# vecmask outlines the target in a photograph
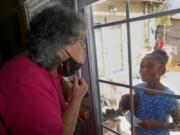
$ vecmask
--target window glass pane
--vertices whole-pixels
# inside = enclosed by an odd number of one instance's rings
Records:
[[[161,82],[166,86],[172,89],[175,93],[176,94],[180,95],[180,85],[174,80],[180,80],[180,39],[179,41],[180,37],[179,38],[180,32],[180,23],[175,23],[173,19],[170,19],[170,24],[168,25],[164,25],[162,24],[160,25],[156,22],[161,18],[152,18],[154,19],[149,19],[130,23],[131,33],[132,56],[132,67],[133,72],[132,73],[133,81],[133,85],[134,85],[142,81],[139,73],[140,65],[142,58],[147,54],[152,52],[156,49],[161,49],[165,51],[169,57],[168,61],[166,65],[166,70],[165,74],[161,75]],[[136,31],[136,30],[138,29],[138,35]],[[163,58],[159,58],[157,59],[161,59]],[[154,64],[157,65],[158,63]]]
[[[135,132],[138,132],[142,134],[149,132],[156,132],[156,133],[160,132],[163,134],[167,134],[168,132],[172,133],[169,135],[178,135],[179,129],[178,125],[180,121],[179,122],[180,115],[179,111],[180,100],[175,98],[163,95],[155,94],[151,92],[147,91],[145,92],[140,89],[136,89],[136,94],[138,91],[138,96],[134,96],[134,101],[133,99],[134,107],[134,116],[133,114],[134,122]],[[129,97],[130,99],[129,93],[129,89],[122,87],[100,83],[101,106],[102,107],[103,125],[121,134],[125,134],[130,135],[131,133],[131,124],[130,126],[131,117],[132,113],[127,108],[130,104]],[[142,124],[142,127],[138,127],[141,122],[145,122],[144,120],[153,120],[153,122],[159,122],[163,124],[174,123],[176,126],[172,129],[168,131],[169,130],[148,130],[143,128],[144,124]],[[121,117],[120,113],[124,112],[123,109],[125,109],[129,111],[126,111]],[[105,134],[109,133],[107,129],[103,129],[104,133]],[[139,86],[139,87],[143,88],[143,85]],[[171,91],[167,89],[167,93]],[[146,122],[150,122],[151,121],[146,121]],[[162,125],[158,125],[161,126],[162,128]]]
[[[120,133],[121,134],[131,135],[130,127],[131,127],[129,123],[125,117],[126,116],[120,116],[120,111],[118,111],[119,105],[120,100],[122,99],[122,95],[127,94],[129,93],[129,89],[127,88],[117,86],[113,85],[111,85],[103,83],[99,83],[100,87],[101,106],[101,107],[103,119],[103,125],[109,128],[114,130],[115,131]],[[103,131],[105,135],[109,135],[110,132],[107,129],[103,128]],[[129,104],[128,105],[124,103],[126,106],[126,108]]]
[[[102,0],[98,2],[97,2],[92,5],[93,15],[94,24],[96,25],[99,24],[103,24],[116,21],[122,20],[126,19],[126,13],[124,0]]]
[[[155,13],[159,13],[161,12],[170,10],[180,8],[180,1],[178,0],[130,0],[130,17],[134,17],[146,15]]]
[[[129,66],[132,66],[132,78],[133,84],[143,88],[147,88],[147,84],[143,83],[149,81],[147,73],[142,73],[142,67],[146,67],[141,62],[145,55],[151,53],[152,51],[161,49],[166,52],[169,57],[165,68],[162,67],[160,58],[153,59],[152,63],[156,60],[155,64],[151,64],[149,69],[153,70],[151,74],[149,74],[152,80],[157,77],[161,78],[162,87],[154,87],[150,89],[158,88],[164,92],[180,95],[180,85],[174,80],[180,80],[180,39],[180,14],[173,14],[175,15],[170,15],[133,22],[130,22],[130,33],[132,65],[128,65],[127,30],[126,23],[100,28],[94,28],[97,59],[98,75],[98,79],[100,79],[125,84],[129,84]],[[157,95],[159,94],[144,92],[138,89],[138,97],[133,95],[134,113],[135,124],[136,126],[135,131],[144,133],[142,128],[138,127],[137,123],[141,122],[147,119],[153,119],[162,122],[166,121],[166,123],[175,121],[180,117],[176,114],[171,114],[179,104],[179,100],[167,96]],[[129,94],[129,89],[127,88],[117,86],[103,83],[99,83],[100,89],[100,93],[101,107],[103,119],[103,125],[123,135],[131,135],[131,126],[130,122],[131,118],[131,113],[126,112],[122,117],[119,113],[119,102],[123,100],[124,94]],[[123,0],[102,0],[92,5],[92,8],[94,25],[102,24],[126,19],[125,4]],[[130,18],[166,11],[174,9],[180,8],[179,0],[130,0]],[[170,132],[170,135],[177,135],[179,132],[172,132],[166,130],[161,130],[162,134],[166,134]],[[107,129],[103,128],[103,134],[107,135],[114,134]],[[141,65],[141,76],[139,72],[140,68],[140,63]],[[166,72],[161,70],[166,68]],[[156,65],[161,65],[161,68]],[[153,68],[156,67],[156,72]],[[130,95],[126,95],[127,98]]]
[[[128,84],[129,82],[128,69],[128,64],[127,45],[126,26],[127,25],[113,25],[115,26],[106,27],[95,29],[94,30],[95,33],[96,49],[98,67],[98,71],[99,75],[98,74],[99,79],[101,79],[111,81]]]
[[[30,18],[30,20],[33,16],[41,11],[50,4],[50,0],[26,0],[25,2],[25,6],[27,6],[28,14],[28,15]]]

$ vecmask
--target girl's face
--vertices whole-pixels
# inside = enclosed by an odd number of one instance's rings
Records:
[[[161,66],[159,62],[156,57],[150,56],[145,56],[142,60],[140,66],[140,72],[139,70],[142,79],[143,81],[148,83],[149,81],[149,83],[157,81],[159,82],[160,78],[164,73],[165,72],[165,68]]]

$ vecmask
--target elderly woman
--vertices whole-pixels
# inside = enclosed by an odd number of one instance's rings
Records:
[[[73,84],[72,88],[67,87],[67,85],[63,78],[65,76],[73,75],[76,70],[80,68],[81,64],[83,64],[85,60],[85,49],[83,41],[85,30],[85,25],[82,19],[74,13],[59,7],[60,6],[52,6],[45,9],[40,13],[33,17],[30,26],[30,31],[28,34],[28,44],[27,42],[28,49],[27,53],[14,58],[5,64],[0,71],[0,134],[3,135],[9,134],[14,135],[72,135],[76,124],[81,101],[86,92],[88,87],[84,79],[74,76]],[[63,92],[63,91],[67,92],[70,89],[71,91],[71,99],[67,105]]]

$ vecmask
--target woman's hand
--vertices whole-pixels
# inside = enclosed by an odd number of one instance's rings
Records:
[[[73,78],[72,94],[72,100],[74,101],[81,102],[81,101],[86,93],[88,89],[88,86],[85,80],[82,78],[79,79],[75,74]]]
[[[164,124],[158,121],[150,119],[148,119],[143,121],[137,124],[139,125],[139,126],[145,129],[164,129]]]

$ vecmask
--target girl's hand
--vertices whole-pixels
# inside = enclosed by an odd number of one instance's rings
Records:
[[[137,124],[139,125],[139,126],[145,129],[163,129],[164,128],[164,124],[158,121],[150,119],[148,119],[143,121]]]

